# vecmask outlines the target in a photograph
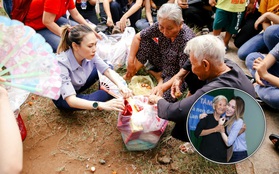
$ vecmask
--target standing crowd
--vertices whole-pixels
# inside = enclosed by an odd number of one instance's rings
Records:
[[[279,93],[279,46],[278,42],[279,36],[279,0],[272,1],[264,0],[251,0],[246,4],[246,0],[187,0],[177,0],[177,2],[164,0],[104,0],[101,5],[106,17],[106,26],[111,27],[118,27],[123,32],[125,28],[130,25],[138,32],[133,39],[128,59],[127,70],[124,76],[124,80],[129,80],[144,66],[157,81],[157,85],[152,91],[149,97],[150,104],[158,104],[158,117],[174,122],[175,126],[171,133],[173,137],[182,141],[189,141],[186,129],[186,120],[191,107],[199,97],[213,89],[223,87],[231,87],[245,91],[253,97],[258,98],[274,109],[278,109]],[[58,109],[71,110],[90,109],[113,111],[122,111],[124,107],[124,99],[133,96],[131,90],[116,80],[117,74],[108,62],[103,61],[96,53],[96,41],[102,37],[95,31],[95,27],[100,21],[95,10],[96,0],[87,0],[85,6],[80,1],[66,0],[32,0],[23,21],[27,25],[33,28],[46,39],[56,53],[61,70],[62,85],[60,98],[53,101]],[[99,80],[98,71],[107,77],[119,88],[123,98],[115,98],[103,90],[98,90],[90,94],[81,93]],[[235,131],[230,129],[232,124],[241,124],[242,114],[238,115],[231,113],[226,113],[233,121],[227,121],[226,128],[219,127],[220,134],[219,138],[223,140],[225,145],[230,146],[241,138],[245,137],[245,133],[235,137]],[[225,58],[226,51],[228,51],[231,38],[237,43],[239,58],[245,62],[254,80],[253,84],[240,67],[231,60]],[[195,132],[196,136],[210,136],[202,122],[210,121],[214,126],[220,118],[220,113],[217,109],[214,114],[207,117],[202,121]],[[11,0],[3,0],[4,6],[9,16],[13,19],[13,5]],[[5,89],[0,88],[1,106],[7,108],[8,102]],[[14,124],[14,120],[6,118],[7,113],[2,113],[0,117],[7,119],[0,122],[1,143],[2,139],[3,122]],[[235,105],[244,105],[239,98],[232,98],[229,102],[222,99],[228,106]],[[18,163],[22,157],[22,147],[14,147],[15,151],[13,153],[19,156]],[[272,135],[272,142],[278,147],[279,139]],[[233,148],[233,154],[230,160],[240,160],[233,155],[237,152]],[[222,156],[216,161],[226,161],[228,157]],[[193,28],[200,32],[202,36],[196,36]],[[187,90],[187,96],[181,99],[181,94]],[[226,33],[223,40],[219,34],[224,31]],[[208,151],[206,146],[203,152],[207,156]],[[5,160],[0,160],[0,166],[9,164],[2,164]],[[0,167],[0,173],[7,169]],[[16,133],[14,139],[21,138]],[[145,18],[141,18],[143,12],[145,12]],[[65,14],[68,10],[70,17]],[[8,152],[4,150],[1,155]],[[214,34],[208,34],[211,30]],[[15,139],[14,143],[18,143]]]

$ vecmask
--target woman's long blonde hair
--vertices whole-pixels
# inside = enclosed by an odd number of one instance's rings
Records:
[[[234,115],[226,122],[224,126],[227,126],[228,130],[230,130],[232,125],[234,122],[235,121],[239,119],[243,119],[243,117],[245,109],[245,104],[244,100],[240,97],[238,96],[233,97],[231,100],[235,100],[236,104],[235,111]]]
[[[88,26],[84,24],[80,24],[72,27],[70,25],[66,24],[61,27],[62,29],[61,39],[58,47],[57,52],[58,54],[69,49],[70,48],[72,48],[72,44],[73,42],[79,45],[82,41],[84,36],[94,31]]]

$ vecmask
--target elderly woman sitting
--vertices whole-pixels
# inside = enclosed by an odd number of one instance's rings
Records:
[[[181,9],[177,4],[170,3],[166,3],[161,6],[157,13],[158,22],[148,28],[144,29],[140,33],[136,34],[132,42],[130,53],[128,59],[127,73],[123,77],[128,80],[134,76],[140,68],[142,68],[145,64],[150,73],[156,78],[158,85],[154,88],[152,93],[160,96],[164,96],[165,99],[171,102],[176,100],[170,96],[170,88],[172,83],[170,79],[176,74],[186,61],[188,59],[188,55],[183,52],[185,46],[189,40],[196,36],[194,33],[187,25],[183,23],[183,19]],[[194,74],[187,76],[197,80],[197,78]],[[195,93],[195,89],[189,88],[191,93]],[[198,88],[197,84],[194,88]],[[191,69],[189,66],[189,72]]]

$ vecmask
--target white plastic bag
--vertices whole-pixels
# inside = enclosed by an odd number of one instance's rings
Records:
[[[117,127],[121,134],[123,140],[127,149],[131,151],[139,151],[151,149],[157,145],[159,141],[161,136],[164,132],[168,123],[168,121],[158,117],[157,109],[157,105],[148,105],[148,97],[141,95],[138,96],[134,96],[132,99],[130,98],[125,101],[125,110],[119,113]]]
[[[100,32],[99,34],[101,35],[103,39],[98,41],[97,44],[97,49],[96,51],[99,56],[100,57],[104,60],[108,61],[109,62],[113,65],[114,69],[115,70],[116,70],[124,65],[128,56],[133,38],[135,36],[135,32],[134,28],[130,27],[126,27],[124,32],[120,34],[106,35],[104,33]]]

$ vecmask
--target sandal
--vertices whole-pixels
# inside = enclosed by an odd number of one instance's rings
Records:
[[[179,146],[180,152],[184,154],[193,154],[195,151],[192,145],[188,142],[185,143]]]
[[[269,137],[269,138],[276,148],[278,151],[279,149],[279,136],[274,134],[271,134]]]
[[[201,32],[201,35],[204,35],[209,34],[209,29],[207,28],[203,28]]]

